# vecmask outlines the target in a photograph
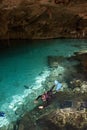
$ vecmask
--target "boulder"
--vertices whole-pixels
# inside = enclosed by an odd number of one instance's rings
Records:
[[[57,68],[60,63],[64,60],[64,57],[60,56],[49,56],[47,57],[48,61],[48,66],[50,67]]]

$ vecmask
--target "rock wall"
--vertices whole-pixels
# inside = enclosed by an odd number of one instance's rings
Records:
[[[25,0],[14,0],[12,1],[8,0],[3,0],[0,4],[0,14],[1,18],[0,21],[0,39],[40,39],[59,38],[87,38],[87,4],[86,0],[80,1],[82,0],[79,0],[75,2],[74,0],[70,0],[67,4],[60,2],[57,4],[52,0],[48,1],[48,0],[45,1],[41,0],[36,1],[34,0],[32,2],[29,0],[23,1]]]

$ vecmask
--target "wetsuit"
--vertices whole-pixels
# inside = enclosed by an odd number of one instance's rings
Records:
[[[41,95],[39,95],[36,99],[37,101],[40,97],[43,102],[44,104],[44,107],[48,106],[50,102],[53,95],[53,90],[55,86],[54,84],[51,89],[45,93]]]

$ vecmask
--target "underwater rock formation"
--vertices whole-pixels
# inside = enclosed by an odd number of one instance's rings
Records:
[[[64,62],[65,58],[61,56],[49,56],[47,57],[48,61],[48,66],[53,68],[57,68],[60,63],[63,62]]]
[[[80,111],[76,111],[71,108],[67,108],[63,109],[59,109],[53,112],[49,113],[49,114],[42,117],[37,121],[38,123],[42,129],[41,130],[43,130],[45,128],[47,128],[47,130],[58,130],[56,129],[61,130],[61,129],[64,130],[86,130],[87,124],[87,112],[84,110]]]
[[[87,59],[86,61],[87,55],[87,50],[80,50],[82,51],[76,52],[73,54],[75,55],[68,58],[66,59],[70,60],[74,60],[72,61],[77,60],[78,62],[77,68],[80,72],[85,74],[86,77],[87,73]]]
[[[87,72],[87,59],[86,61],[87,55],[87,50],[83,50],[78,52],[74,54],[76,54],[76,59],[79,60],[82,67],[82,72],[83,70],[86,74]]]
[[[68,58],[61,57],[57,56],[48,56],[48,66],[51,67],[51,72],[49,78],[47,78],[46,82],[46,86],[52,86],[52,85],[55,79],[56,80],[57,80],[61,82],[63,87],[62,88],[61,90],[70,90],[70,89],[74,92],[78,92],[83,93],[87,92],[87,79],[86,81],[87,75],[87,50],[81,50],[83,51],[76,52],[73,54],[75,55]],[[77,64],[69,66],[68,67],[69,62],[71,62],[72,60],[72,62],[77,61]],[[65,67],[65,65],[67,62],[68,61],[69,61],[67,65]],[[71,69],[69,69],[70,67]],[[70,70],[72,69],[72,71]]]
[[[42,109],[43,110],[38,109],[38,106],[29,112],[26,113],[16,124],[17,130],[28,130],[26,129],[35,130],[53,130],[57,130],[57,129],[61,130],[61,129],[65,130],[67,127],[67,130],[68,130],[71,126],[72,130],[87,130],[85,129],[87,126],[87,101],[83,101],[85,96],[83,95],[85,94],[80,94],[78,98],[77,96],[79,95],[71,92],[59,92],[55,94],[54,94],[53,98],[51,102],[46,108]],[[87,92],[86,94],[86,100],[87,98]]]
[[[35,124],[34,123],[29,115],[29,113],[28,113],[19,121],[18,126],[19,127],[18,130],[35,130],[36,128]]]

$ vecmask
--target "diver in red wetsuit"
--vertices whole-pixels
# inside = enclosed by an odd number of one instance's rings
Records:
[[[48,106],[50,102],[53,95],[53,89],[55,86],[54,84],[51,89],[49,91],[45,92],[43,93],[45,94],[40,95],[35,99],[34,103],[38,103],[38,99],[41,99],[43,102],[43,106],[39,106],[39,109],[43,109],[43,108]]]
[[[62,83],[61,83],[56,80],[55,79],[54,84],[49,91],[48,91],[43,94],[38,96],[34,102],[34,103],[38,103],[38,99],[41,99],[43,103],[43,106],[39,106],[39,109],[43,109],[43,108],[48,106],[53,96],[53,91],[54,87],[56,87],[54,92],[56,92],[60,91],[60,90],[62,87]]]

